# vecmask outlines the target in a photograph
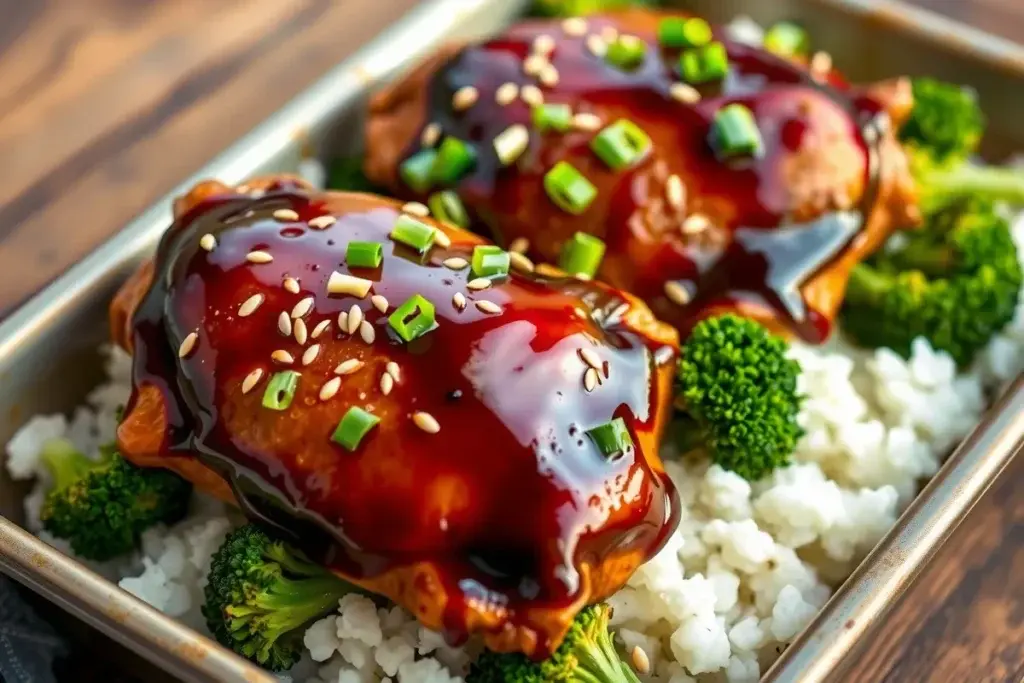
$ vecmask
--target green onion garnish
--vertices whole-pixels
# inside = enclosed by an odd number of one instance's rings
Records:
[[[762,137],[753,114],[750,109],[740,103],[733,103],[717,111],[712,126],[711,141],[718,155],[723,158],[758,156],[762,147]]]
[[[661,20],[658,27],[658,40],[662,46],[670,48],[683,48],[700,47],[707,44],[712,39],[712,30],[708,22],[700,18],[693,18],[687,19],[676,17],[671,17]]]
[[[415,294],[398,307],[388,319],[390,325],[404,341],[409,342],[421,336],[433,328],[435,324],[435,307],[431,302],[419,294]]]
[[[476,153],[474,149],[463,141],[453,137],[446,137],[437,150],[437,154],[430,172],[430,179],[437,184],[449,185],[457,182],[472,169],[476,162]]]
[[[719,42],[714,42],[700,48],[696,48],[683,52],[680,57],[680,66],[683,79],[692,84],[700,84],[723,79],[727,75],[729,66],[728,54],[724,45]]]
[[[397,220],[394,228],[390,236],[394,240],[402,243],[414,249],[420,253],[427,251],[432,245],[435,239],[436,233],[435,229],[403,213]]]
[[[570,106],[566,104],[545,104],[536,105],[532,111],[532,118],[534,126],[542,133],[550,130],[561,132],[568,131],[572,125],[573,114]]]
[[[625,423],[622,418],[617,418],[591,429],[586,432],[605,458],[610,460],[620,456],[632,448],[633,442]]]
[[[434,217],[438,220],[449,223],[462,228],[467,228],[469,224],[469,218],[465,208],[457,193],[451,190],[445,190],[431,195],[428,200],[428,205]]]
[[[607,62],[621,69],[626,70],[634,69],[642,63],[646,52],[646,43],[634,36],[625,35],[619,37],[608,46],[605,57]]]
[[[627,119],[621,119],[601,130],[592,140],[590,146],[594,153],[613,170],[620,170],[635,166],[645,159],[652,147],[652,142],[650,138],[639,126]]]
[[[473,251],[472,262],[472,270],[478,277],[494,277],[507,275],[510,267],[510,257],[509,253],[496,246],[486,245],[488,246],[476,246]]]
[[[292,403],[301,375],[295,371],[289,370],[275,373],[271,378],[265,390],[262,400],[262,405],[266,408],[279,411],[286,410]]]
[[[354,241],[347,244],[346,255],[346,262],[349,267],[376,268],[381,264],[383,256],[383,248],[381,244],[376,242]]]
[[[338,424],[332,435],[332,440],[350,451],[355,451],[362,440],[370,430],[380,422],[380,418],[358,407],[350,407]]]
[[[606,246],[602,240],[589,234],[577,231],[570,240],[563,245],[560,255],[559,265],[562,270],[572,275],[581,274],[591,277],[595,275],[602,261]]]
[[[420,193],[428,191],[431,186],[431,172],[438,154],[435,149],[423,149],[402,162],[399,168],[400,177],[413,190]]]
[[[597,188],[574,167],[566,161],[561,161],[545,174],[544,181],[544,187],[550,199],[563,210],[574,215],[580,215],[586,210],[596,197],[597,193]]]
[[[779,22],[770,27],[765,35],[764,46],[768,51],[783,57],[796,57],[809,55],[811,47],[810,37],[807,31],[797,24],[790,22]]]

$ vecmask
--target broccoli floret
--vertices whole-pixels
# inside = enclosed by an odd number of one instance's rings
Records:
[[[191,492],[191,485],[173,473],[165,470],[136,467],[121,457],[112,446],[101,448],[101,460],[91,461],[66,440],[58,439],[46,442],[41,457],[54,479],[54,486],[45,499],[41,512],[42,526],[56,536],[68,540],[77,555],[102,562],[135,549],[143,531],[157,523],[173,523],[185,517]]]
[[[577,616],[562,643],[551,657],[540,662],[535,662],[518,653],[501,654],[485,651],[477,660],[467,678],[467,683],[639,683],[639,679],[627,663],[621,660],[614,647],[608,627],[612,609],[606,605],[600,604],[583,609]]]
[[[617,10],[633,6],[650,7],[659,5],[658,0],[535,0],[531,12],[536,16],[547,16],[562,17],[581,16]]]
[[[304,626],[337,608],[340,597],[357,589],[279,540],[273,539],[257,526],[249,524],[231,532],[213,556],[202,610],[209,628],[219,642],[252,661],[272,671],[283,671],[294,665],[302,655]]]
[[[678,374],[681,390],[678,402],[688,416],[679,425],[683,450],[700,447],[707,451],[713,461],[749,480],[756,480],[786,464],[803,432],[796,422],[802,399],[797,390],[799,363],[787,357],[788,344],[782,339],[771,334],[760,324],[736,315],[728,314],[702,321],[696,325],[683,348]]]
[[[926,337],[934,348],[947,351],[960,366],[968,365],[980,349],[1013,318],[1022,281],[1022,273],[1008,223],[988,201],[964,200],[930,216],[924,230],[907,233],[882,252],[853,270],[847,291],[843,314],[843,329],[859,344],[871,347],[887,346],[906,358],[910,356],[912,340],[919,336]]]

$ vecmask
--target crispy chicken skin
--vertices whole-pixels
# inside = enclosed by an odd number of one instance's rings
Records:
[[[365,168],[368,178],[402,198],[423,200],[440,185],[417,193],[399,174],[403,161],[451,136],[469,144],[476,154],[475,165],[454,185],[476,227],[505,246],[525,237],[529,256],[538,263],[557,264],[563,245],[577,230],[599,236],[608,246],[598,277],[647,301],[656,316],[686,333],[698,319],[723,310],[736,310],[816,342],[825,338],[840,305],[850,269],[883,242],[892,229],[914,223],[914,190],[903,153],[892,132],[908,114],[913,100],[905,78],[858,89],[847,86],[837,73],[807,66],[716,35],[728,49],[729,74],[696,88],[681,83],[679,50],[658,48],[658,22],[673,14],[637,9],[587,19],[583,31],[579,22],[528,21],[481,45],[445,47],[400,81],[376,95],[370,103]],[[760,154],[725,159],[711,140],[715,115],[730,103],[740,103],[752,110],[763,140]],[[623,118],[639,126],[654,143],[644,160],[629,169],[613,170],[589,146],[599,131]],[[577,216],[558,207],[545,192],[544,175],[559,162],[568,162],[597,189],[592,203]],[[601,56],[614,36],[633,36],[647,43],[646,54],[636,68],[617,67]],[[540,131],[530,116],[539,96],[545,104],[569,104],[575,117],[568,131]],[[530,143],[512,164],[503,164],[495,151],[494,140],[517,123],[526,126]]]
[[[403,204],[370,195],[316,192],[295,178],[262,178],[237,189],[215,182],[202,183],[175,204],[175,223],[165,235],[155,260],[141,267],[113,300],[110,318],[114,340],[133,355],[133,392],[117,434],[120,451],[137,465],[171,468],[213,495],[240,506],[251,519],[272,525],[342,577],[399,603],[457,642],[475,632],[495,651],[520,651],[540,658],[556,648],[579,608],[616,592],[639,565],[655,554],[676,522],[676,494],[657,457],[659,437],[669,409],[677,343],[676,330],[655,320],[641,301],[600,284],[514,271],[483,285],[466,265],[482,238],[424,218],[416,218],[440,233],[423,254],[390,238]],[[435,306],[436,326],[410,341],[400,338],[387,319],[417,293]],[[353,406],[380,419],[352,451],[331,439],[340,420]],[[587,431],[620,417],[633,442],[605,456]],[[384,259],[378,268],[348,266],[347,247],[352,240],[382,244]],[[300,373],[294,396],[275,407],[271,378],[284,370]],[[367,284],[344,276],[370,281],[364,297],[351,288]]]

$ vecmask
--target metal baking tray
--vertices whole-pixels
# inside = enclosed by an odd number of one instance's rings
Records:
[[[95,348],[107,338],[106,306],[118,286],[142,259],[151,254],[170,219],[171,199],[199,179],[213,177],[234,183],[258,173],[294,171],[305,156],[318,155],[326,159],[359,143],[360,110],[373,86],[411,64],[442,41],[481,35],[498,30],[520,13],[527,0],[425,0],[418,7],[169,194],[0,324],[0,443],[5,443],[33,414],[70,411],[102,377]],[[854,81],[866,81],[902,74],[930,74],[975,86],[991,123],[985,154],[995,160],[1024,149],[1024,101],[1018,96],[1024,81],[1024,47],[900,3],[881,0],[684,0],[674,3],[721,23],[743,13],[764,24],[787,18],[805,23],[816,41]],[[764,679],[771,681],[825,681],[837,678],[856,639],[878,621],[1024,443],[1024,379],[1017,380],[803,634],[790,646]],[[0,469],[0,569],[179,678],[191,681],[274,683],[276,679],[186,627],[166,617],[19,528],[25,487],[13,484]]]

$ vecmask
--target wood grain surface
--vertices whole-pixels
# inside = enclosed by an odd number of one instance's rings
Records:
[[[417,2],[405,0],[0,0],[0,316],[42,286],[174,185]],[[1024,476],[1024,459],[1016,459],[877,631],[864,641],[854,655],[855,666],[844,679],[851,682],[1018,682],[1024,678],[1024,498],[1015,484]],[[1024,0],[914,0],[919,4],[1024,43]],[[100,658],[92,655],[62,669],[74,673],[68,680],[115,680]]]

